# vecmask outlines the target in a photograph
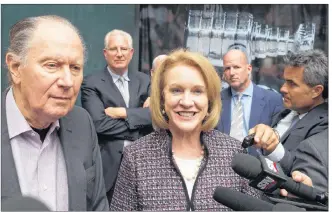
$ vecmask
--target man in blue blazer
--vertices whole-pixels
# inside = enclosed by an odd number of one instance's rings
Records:
[[[82,105],[90,114],[94,123],[97,132],[101,153],[106,190],[109,202],[113,194],[113,190],[121,160],[124,147],[139,138],[153,130],[149,108],[150,82],[149,76],[141,72],[133,70],[128,71],[128,66],[132,58],[134,51],[132,47],[132,38],[128,33],[121,30],[113,30],[105,35],[105,43],[104,54],[107,65],[104,69],[84,78],[81,89],[81,95]]]
[[[252,67],[249,63],[245,50],[235,48],[230,50],[223,56],[224,72],[224,78],[230,86],[221,92],[222,108],[221,118],[216,129],[232,136],[234,132],[239,136],[233,136],[236,138],[242,142],[243,138],[248,134],[249,129],[260,123],[265,123],[267,126],[271,124],[273,116],[283,109],[282,96],[275,92],[261,88],[253,83],[250,78]],[[236,119],[233,113],[237,97],[241,93],[241,106],[242,114],[240,115],[243,120],[239,121],[239,119],[232,123],[232,118]],[[250,147],[248,150],[250,154],[255,155],[259,154],[254,147]],[[239,123],[243,123],[243,126],[234,126]],[[241,132],[236,132],[237,130]]]

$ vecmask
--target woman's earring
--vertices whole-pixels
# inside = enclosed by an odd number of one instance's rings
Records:
[[[169,120],[169,119],[164,109],[163,108],[161,112],[166,122],[170,121]]]
[[[202,122],[203,123],[205,123],[208,118],[210,115],[211,114],[207,113]]]

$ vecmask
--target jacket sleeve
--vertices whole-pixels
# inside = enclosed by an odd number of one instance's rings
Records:
[[[122,139],[121,134],[128,131],[129,127],[124,119],[114,119],[105,114],[105,109],[103,103],[99,97],[97,91],[95,87],[89,78],[84,78],[81,88],[81,95],[82,107],[88,111],[92,118],[96,131],[99,135],[110,136],[117,138],[120,135],[119,139]]]
[[[294,165],[294,161],[296,158],[296,154],[297,154],[302,150],[297,148],[301,147],[302,148],[304,147],[300,145],[304,142],[306,143],[311,139],[315,140],[316,139],[322,139],[318,136],[322,136],[319,134],[325,132],[328,128],[328,120],[327,116],[326,118],[316,125],[312,126],[310,130],[310,131],[307,132],[307,137],[301,141],[299,145],[295,150],[291,151],[285,149],[285,153],[283,158],[280,160],[280,164],[283,169],[285,173],[285,174],[289,175],[291,174],[292,166]]]
[[[106,196],[106,192],[103,175],[101,156],[97,137],[93,123],[90,116],[88,115],[90,121],[91,131],[91,136],[93,144],[93,150],[92,148],[93,154],[92,153],[93,166],[89,168],[91,169],[92,168],[91,172],[95,172],[93,173],[95,177],[96,178],[92,178],[93,184],[93,188],[90,187],[91,183],[92,182],[87,182],[88,184],[87,189],[91,189],[93,191],[86,191],[88,192],[92,192],[92,197],[91,195],[90,201],[87,202],[87,210],[90,211],[108,211],[109,209],[108,205],[109,207],[108,201]],[[87,173],[90,174],[90,172]]]
[[[151,117],[150,110],[149,108],[143,108],[143,105],[139,105],[142,107],[136,108],[126,108],[127,115],[127,119],[126,120],[128,124],[129,129],[133,130],[142,128],[147,127],[151,127],[152,125],[152,121]],[[144,84],[148,83],[147,84],[146,92],[148,97],[150,96],[150,79],[145,76],[145,77],[143,80],[147,83],[142,83]],[[146,98],[145,100],[144,98],[142,102],[145,102]]]
[[[125,148],[123,155],[123,157],[115,186],[114,192],[112,198],[110,209],[112,211],[126,211],[139,210],[138,206],[137,195],[137,183],[134,164],[134,158],[133,154],[128,151],[128,148]]]
[[[295,158],[291,172],[296,170],[301,172],[305,174],[311,178],[313,183],[313,186],[323,192],[328,191],[328,130],[323,131],[323,132],[313,136],[303,141],[298,147],[295,153]]]
[[[129,128],[129,129],[133,130],[145,127],[148,127],[152,125],[152,121],[150,112],[149,108],[126,108],[127,114],[127,118],[126,120],[128,124]]]

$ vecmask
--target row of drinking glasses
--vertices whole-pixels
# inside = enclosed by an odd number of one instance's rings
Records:
[[[238,46],[246,50],[249,59],[254,60],[255,58],[276,57],[279,55],[285,55],[289,52],[294,52],[301,50],[312,49],[314,44],[315,28],[315,23],[304,23],[300,24],[296,32],[292,35],[290,34],[290,30],[285,28],[271,26],[254,21],[253,15],[251,13],[241,12],[221,12],[194,10],[190,10],[188,18],[186,30],[187,30],[186,47],[193,51],[197,51],[202,53],[211,60],[214,65],[220,66],[220,61],[223,54],[232,46]]]

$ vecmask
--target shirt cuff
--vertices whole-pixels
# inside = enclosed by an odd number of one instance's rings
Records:
[[[276,148],[273,152],[268,155],[267,154],[267,158],[273,161],[274,162],[278,162],[284,157],[285,151],[283,145],[279,142]]]

